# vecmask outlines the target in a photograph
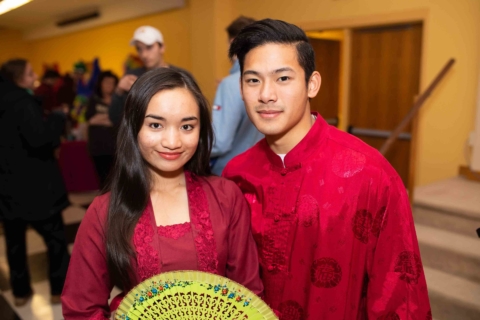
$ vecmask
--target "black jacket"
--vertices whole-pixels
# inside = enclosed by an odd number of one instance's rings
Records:
[[[42,220],[60,211],[69,205],[67,194],[63,179],[53,152],[60,143],[60,137],[65,121],[65,116],[53,113],[44,118],[40,104],[25,90],[5,80],[0,75],[0,218],[9,220],[19,218],[28,221]]]

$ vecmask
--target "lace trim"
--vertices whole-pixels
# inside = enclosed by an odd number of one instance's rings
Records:
[[[154,233],[150,218],[151,205],[149,203],[138,222],[135,228],[133,240],[137,258],[137,271],[142,281],[154,275],[158,274],[159,268],[159,258],[158,251],[153,246]]]
[[[217,268],[218,264],[217,250],[210,215],[207,198],[200,182],[196,177],[196,176],[188,172],[185,172],[187,183],[187,189],[192,225],[194,229],[194,236],[198,262],[199,270],[211,273],[218,274]]]
[[[182,237],[188,233],[191,229],[191,223],[189,222],[185,222],[185,223],[166,226],[158,226],[157,229],[159,235],[163,237],[170,238],[176,240]]]

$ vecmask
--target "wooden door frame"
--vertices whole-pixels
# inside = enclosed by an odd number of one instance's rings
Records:
[[[420,65],[419,93],[428,85],[426,77],[426,45],[427,31],[429,28],[429,9],[416,9],[418,10],[403,11],[387,13],[367,15],[331,20],[301,22],[295,23],[301,28],[306,31],[326,30],[337,29],[343,29],[345,33],[344,46],[342,53],[342,63],[344,67],[342,77],[342,90],[341,104],[339,107],[342,113],[339,117],[339,129],[346,130],[348,122],[350,83],[351,55],[351,31],[355,28],[369,27],[396,24],[403,24],[415,22],[422,22],[422,37]],[[419,113],[416,118],[412,123],[412,137],[410,151],[410,156],[409,179],[407,187],[410,193],[410,201],[413,201],[416,173],[416,169],[418,165],[417,152],[418,134],[418,126],[422,113]]]

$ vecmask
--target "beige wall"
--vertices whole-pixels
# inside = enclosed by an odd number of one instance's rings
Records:
[[[421,17],[424,21],[424,30],[421,85],[424,90],[450,57],[454,57],[457,61],[453,68],[425,105],[420,115],[418,139],[416,179],[416,185],[422,185],[456,175],[459,165],[465,164],[464,147],[469,134],[473,130],[475,111],[480,49],[480,1],[476,0],[406,0],[386,1],[382,0],[326,1],[299,0],[295,1],[279,0],[240,0],[235,2],[236,11],[259,19],[268,17],[286,20],[307,27],[324,25],[327,29],[345,27],[353,21],[364,24],[383,22],[398,22],[413,16]]]

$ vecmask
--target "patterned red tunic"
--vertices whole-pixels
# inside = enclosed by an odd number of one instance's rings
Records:
[[[250,205],[252,213],[252,228],[259,252],[261,274],[265,287],[265,299],[280,315],[280,319],[426,319],[430,309],[427,289],[419,252],[409,201],[401,179],[387,161],[375,150],[358,139],[327,124],[316,112],[317,120],[303,140],[285,156],[285,166],[280,157],[271,150],[266,141],[262,140],[249,150],[233,159],[222,174],[237,183]]]

